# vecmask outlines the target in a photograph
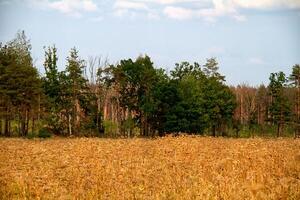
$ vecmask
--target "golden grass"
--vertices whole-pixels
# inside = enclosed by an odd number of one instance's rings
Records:
[[[0,139],[0,198],[5,199],[189,199],[300,199],[300,140],[288,139],[233,139],[198,137],[168,137],[159,139],[98,139],[88,138],[38,140],[14,139]]]

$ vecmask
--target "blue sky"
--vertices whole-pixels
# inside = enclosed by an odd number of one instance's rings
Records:
[[[176,62],[185,61],[204,63],[206,58],[216,57],[219,63],[220,71],[226,75],[227,83],[235,85],[242,83],[247,83],[251,85],[257,85],[261,83],[268,84],[268,77],[271,72],[283,71],[289,75],[292,65],[300,62],[300,0],[0,0],[0,42],[6,42],[12,39],[18,30],[25,30],[26,34],[30,39],[33,47],[32,52],[36,64],[41,72],[43,72],[43,46],[55,44],[58,48],[60,69],[64,68],[66,58],[70,49],[76,45],[82,58],[86,59],[90,56],[98,56],[107,57],[112,64],[123,58],[135,58],[141,54],[148,54],[153,60],[156,66],[171,70]]]

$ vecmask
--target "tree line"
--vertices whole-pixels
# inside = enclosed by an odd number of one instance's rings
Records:
[[[75,136],[126,137],[143,136],[147,137],[160,136],[171,133],[176,134],[198,134],[230,136],[235,136],[239,137],[246,133],[262,135],[270,130],[273,135],[282,136],[289,131],[296,135],[300,133],[300,65],[294,65],[290,76],[286,76],[283,72],[271,73],[268,86],[262,85],[258,88],[242,85],[236,87],[225,85],[225,76],[220,74],[217,60],[213,58],[207,59],[205,64],[183,62],[175,64],[175,68],[167,74],[164,69],[156,67],[149,56],[143,55],[135,59],[124,59],[115,64],[109,64],[107,60],[96,57],[91,57],[86,61],[80,58],[78,50],[73,47],[69,53],[64,70],[59,72],[57,50],[55,46],[44,47],[44,74],[40,74],[35,67],[31,54],[31,45],[23,30],[17,34],[16,38],[4,44],[0,43],[0,136],[31,136],[52,134],[66,136]]]

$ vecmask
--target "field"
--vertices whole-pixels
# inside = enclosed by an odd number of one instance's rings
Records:
[[[200,137],[189,137],[170,137],[155,139],[117,139],[75,138],[71,139],[61,138],[42,140],[36,139],[32,140],[24,139],[0,139],[0,198],[5,199],[300,199],[300,140],[288,139],[235,139]]]

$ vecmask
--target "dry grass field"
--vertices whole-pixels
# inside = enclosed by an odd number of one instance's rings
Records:
[[[189,199],[300,199],[300,140],[288,139],[234,139],[199,137],[168,137],[157,139],[110,139],[80,138],[68,139],[58,138],[45,140],[9,139],[0,138],[0,198],[5,199]]]

